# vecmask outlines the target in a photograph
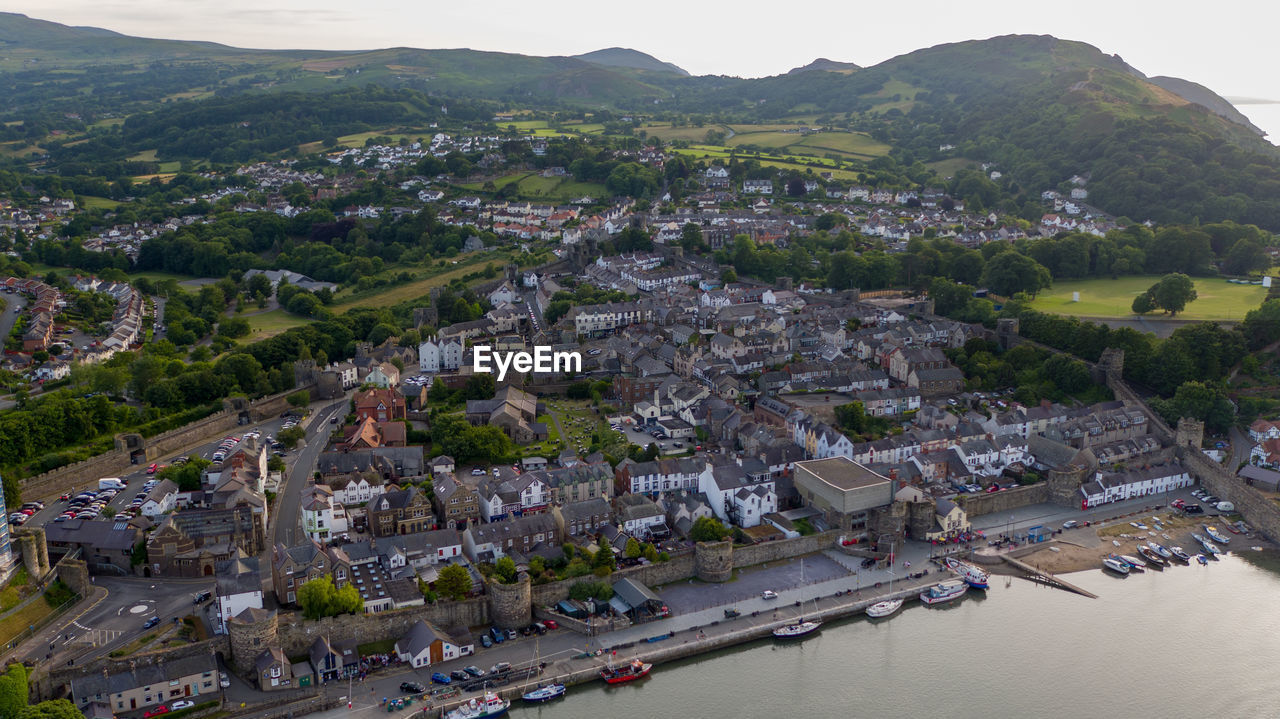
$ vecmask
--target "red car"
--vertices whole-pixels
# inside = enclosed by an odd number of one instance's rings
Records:
[[[68,493],[64,493],[59,497],[59,501],[69,501],[71,497],[72,496]]]
[[[543,620],[543,624],[549,629],[554,630],[558,628],[558,623],[553,620]]]
[[[1171,506],[1177,508],[1181,508],[1185,506],[1185,500],[1179,499],[1175,499],[1171,504]]]
[[[147,470],[147,474],[156,474],[158,464],[154,463],[149,466]]]
[[[165,705],[160,705],[144,713],[144,719],[149,719],[153,717],[169,713],[169,708]]]

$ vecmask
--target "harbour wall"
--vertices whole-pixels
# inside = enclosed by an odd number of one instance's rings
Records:
[[[1271,541],[1280,543],[1280,505],[1257,489],[1248,485],[1241,479],[1199,451],[1188,448],[1179,448],[1179,456],[1208,491],[1224,500],[1232,503],[1249,524]]]
[[[292,657],[306,653],[317,637],[325,636],[334,641],[353,641],[364,643],[388,639],[400,639],[420,620],[428,622],[445,631],[455,627],[474,627],[489,624],[489,602],[487,596],[459,601],[443,601],[435,604],[376,613],[328,617],[315,621],[303,620],[299,613],[280,615],[278,634],[280,645],[285,654]]]

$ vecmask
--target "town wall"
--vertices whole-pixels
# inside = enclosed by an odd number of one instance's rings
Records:
[[[692,553],[671,558],[669,561],[617,570],[606,579],[611,582],[624,578],[630,578],[651,587],[688,579],[694,576],[694,559]],[[568,598],[570,589],[574,584],[584,581],[600,581],[591,574],[583,577],[573,578],[532,587],[532,602],[535,607],[546,607]]]
[[[1272,541],[1280,541],[1280,505],[1256,488],[1252,487],[1201,452],[1190,448],[1179,448],[1179,455],[1184,463],[1208,491],[1225,501],[1231,502],[1250,525]]]
[[[67,492],[99,478],[126,473],[134,466],[130,449],[119,445],[116,449],[22,480],[21,485],[24,500],[52,497]],[[180,452],[239,427],[240,410],[228,402],[224,402],[224,409],[206,417],[157,435],[144,441],[146,460],[153,461],[171,453]],[[288,409],[287,395],[299,390],[293,390],[261,398],[249,403],[248,410],[254,421],[261,421]],[[310,389],[309,385],[297,389]]]
[[[695,575],[702,581],[719,583],[729,581],[732,577],[734,565],[734,548],[731,539],[717,542],[699,542],[695,544],[694,560],[695,564]]]
[[[301,615],[297,613],[279,616],[278,634],[281,647],[289,657],[305,654],[317,637],[326,636],[332,641],[356,641],[361,643],[400,638],[420,619],[446,631],[454,627],[474,627],[489,624],[489,602],[485,597],[458,601],[444,601],[424,606],[376,613],[330,617],[315,621],[303,621]]]
[[[531,583],[527,573],[522,573],[515,584],[504,584],[497,582],[488,582],[486,588],[489,604],[490,621],[499,629],[517,629],[531,624]]]
[[[1034,485],[1009,489],[991,493],[963,494],[956,497],[955,501],[966,513],[969,519],[976,517],[1050,501],[1050,486],[1044,482]]]
[[[733,555],[733,563],[736,568],[746,567],[764,563],[778,561],[835,547],[840,531],[833,530],[791,539],[773,541],[742,547],[735,547]]]

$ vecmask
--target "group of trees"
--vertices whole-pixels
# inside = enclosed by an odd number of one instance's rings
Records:
[[[320,618],[342,614],[354,614],[362,609],[363,601],[359,592],[353,584],[349,582],[340,587],[336,587],[331,576],[327,575],[304,583],[297,589],[297,602],[306,619],[315,620]]]
[[[1184,310],[1188,303],[1197,299],[1198,295],[1191,278],[1184,274],[1175,273],[1167,275],[1135,298],[1131,308],[1135,314],[1144,314],[1159,309],[1172,316]]]
[[[30,692],[26,667],[18,662],[9,665],[0,677],[0,719],[82,719],[83,715],[72,702],[66,699],[48,700],[34,704],[30,704]]]
[[[518,456],[518,449],[512,441],[500,428],[491,425],[473,426],[459,414],[438,414],[432,418],[430,434],[434,448],[460,462],[479,461],[498,463],[507,463],[515,460]]]

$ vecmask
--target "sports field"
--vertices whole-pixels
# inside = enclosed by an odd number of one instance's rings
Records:
[[[1119,318],[1132,316],[1131,306],[1135,298],[1159,280],[1159,275],[1124,277],[1115,280],[1103,279],[1056,281],[1050,289],[1041,293],[1032,303],[1031,307],[1041,311],[1085,317]],[[1175,317],[1182,319],[1226,320],[1242,320],[1246,312],[1260,306],[1268,291],[1261,286],[1230,284],[1225,279],[1211,278],[1199,278],[1194,281],[1198,299],[1188,304],[1186,310]],[[1075,303],[1072,299],[1074,292],[1080,292],[1080,301]],[[1160,318],[1163,313],[1155,312],[1146,316],[1153,318]]]

